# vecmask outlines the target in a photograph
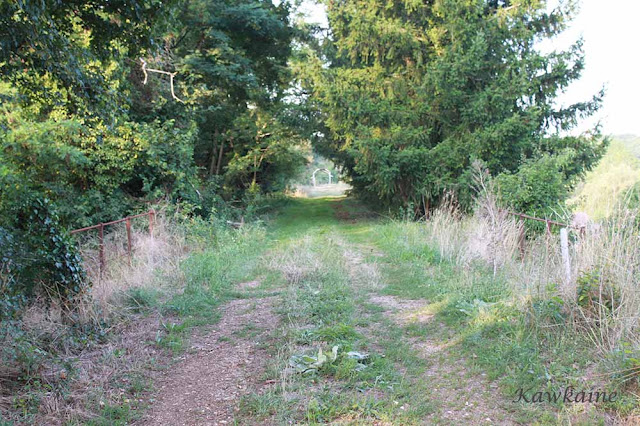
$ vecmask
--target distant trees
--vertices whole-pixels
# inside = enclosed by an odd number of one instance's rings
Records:
[[[581,103],[558,109],[553,101],[580,74],[584,65],[581,42],[562,52],[540,53],[537,41],[555,36],[564,29],[572,13],[568,6],[547,13],[545,2],[529,0],[514,1],[480,0],[439,0],[424,2],[345,1],[327,3],[331,32],[322,49],[307,49],[307,64],[302,69],[300,80],[311,94],[310,101],[320,112],[329,131],[316,146],[343,166],[357,192],[391,206],[423,205],[435,205],[446,191],[454,191],[462,205],[470,203],[471,165],[474,160],[481,160],[501,184],[504,199],[521,211],[540,212],[565,197],[577,178],[597,162],[605,147],[597,130],[579,137],[562,136],[580,120],[600,107],[601,92]]]

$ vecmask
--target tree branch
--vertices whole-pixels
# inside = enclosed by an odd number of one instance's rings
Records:
[[[170,88],[172,97],[179,102],[184,103],[184,101],[177,97],[174,90],[174,78],[177,73],[173,73],[161,70],[154,69],[150,68],[147,68],[147,62],[143,58],[139,58],[142,63],[142,70],[144,74],[144,79],[143,84],[146,85],[148,80],[148,72],[152,72],[161,74],[170,75]]]

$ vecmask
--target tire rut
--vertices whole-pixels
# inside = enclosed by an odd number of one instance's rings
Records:
[[[430,367],[422,377],[415,377],[411,380],[423,380],[433,383],[434,402],[438,404],[439,410],[424,420],[425,424],[439,423],[480,425],[485,424],[513,425],[517,424],[508,408],[509,402],[495,395],[500,394],[496,383],[490,382],[484,374],[474,375],[458,360],[452,361],[455,357],[449,352],[456,342],[452,341],[436,341],[429,338],[412,338],[407,341],[420,357],[432,363]],[[365,263],[358,247],[349,247],[343,240],[339,242],[351,267],[349,273],[354,285],[364,289],[370,302],[384,309],[384,315],[400,328],[413,323],[425,324],[434,321],[434,316],[428,309],[429,303],[421,299],[413,300],[379,294],[377,290],[384,288],[383,279],[375,263],[371,264]],[[372,276],[376,277],[375,283],[371,281]],[[372,334],[364,331],[371,339]],[[438,325],[445,328],[444,324]]]
[[[156,379],[156,392],[153,404],[138,425],[216,425],[233,424],[240,399],[244,396],[257,391],[263,384],[260,379],[268,361],[269,355],[263,343],[277,326],[279,318],[272,312],[276,297],[258,298],[233,300],[222,307],[223,314],[221,320],[214,326],[214,330],[202,336],[194,336],[191,340],[191,348],[176,365],[164,372],[160,378]]]

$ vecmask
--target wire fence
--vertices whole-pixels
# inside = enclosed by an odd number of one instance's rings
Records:
[[[124,222],[125,223],[127,238],[127,252],[130,265],[132,261],[132,238],[131,221],[136,218],[147,217],[149,222],[148,227],[149,233],[152,237],[156,211],[150,210],[140,214],[130,216],[120,219],[73,230],[69,233],[76,234],[96,230],[98,231],[98,248],[100,276],[106,268],[104,235],[104,231],[106,227]],[[545,223],[547,233],[551,236],[551,227],[556,226],[568,229],[574,229],[584,234],[584,227],[564,223],[548,219],[540,218],[517,212],[500,209],[501,211],[524,220],[530,220]],[[520,243],[521,252],[524,252],[525,237],[524,232],[524,226],[521,230]]]
[[[546,227],[547,236],[552,236],[551,226],[555,226],[560,227],[560,251],[562,259],[566,283],[571,282],[571,263],[569,255],[569,246],[568,229],[573,229],[579,232],[580,236],[585,236],[585,226],[572,225],[548,219],[539,218],[522,213],[509,211],[510,210],[501,210],[509,214],[518,217],[523,220],[528,220],[545,223]],[[524,259],[525,249],[525,243],[526,239],[524,226],[520,225],[520,229],[519,242],[520,254]]]

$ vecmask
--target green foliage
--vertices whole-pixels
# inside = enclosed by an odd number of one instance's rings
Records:
[[[259,110],[249,112],[235,121],[241,131],[235,133],[237,142],[242,142],[241,146],[232,150],[234,156],[226,165],[225,182],[232,188],[243,189],[251,194],[258,191],[271,193],[284,190],[290,179],[304,164],[304,158],[298,146],[302,141],[289,127],[283,125],[276,116]]]
[[[582,307],[588,314],[599,316],[612,314],[615,309],[620,305],[621,299],[620,292],[616,285],[596,271],[584,272],[577,278],[577,300],[578,306]]]
[[[568,319],[564,307],[564,300],[558,296],[553,296],[548,298],[542,298],[532,301],[532,307],[534,316],[531,320],[532,323],[543,321],[546,321],[552,324],[563,324]]]
[[[128,122],[110,128],[99,122],[87,122],[77,119],[48,120],[35,123],[25,119],[13,122],[5,131],[0,131],[0,162],[6,171],[0,174],[1,209],[26,192],[55,200],[64,224],[74,226],[85,226],[120,217],[133,209],[135,198],[152,199],[163,197],[186,198],[195,199],[196,172],[192,157],[192,141],[195,129],[178,129],[171,120],[164,123],[139,124]]]
[[[19,291],[19,285],[15,270],[22,267],[12,264],[20,258],[17,256],[20,252],[19,246],[14,242],[15,234],[7,229],[0,227],[0,248],[2,248],[2,256],[0,259],[0,320],[15,318],[27,300],[26,295]]]
[[[110,221],[144,209],[160,199],[170,201],[174,210],[200,234],[195,238],[212,246],[186,266],[187,289],[161,306],[186,318],[178,324],[167,324],[156,340],[160,346],[180,351],[189,328],[214,317],[211,309],[227,296],[231,282],[244,272],[247,257],[260,241],[260,231],[248,226],[237,232],[229,230],[224,220],[254,215],[274,200],[264,194],[284,189],[289,176],[305,162],[297,147],[302,139],[285,120],[288,110],[282,99],[289,80],[288,63],[294,31],[289,19],[289,3],[254,0],[227,0],[220,2],[198,0],[68,1],[0,1],[0,167],[0,362],[21,375],[18,379],[33,398],[16,399],[14,406],[26,416],[37,412],[39,395],[64,392],[61,384],[40,383],[42,365],[53,366],[62,352],[66,358],[105,336],[103,324],[84,323],[76,311],[68,311],[69,300],[78,300],[87,284],[69,229]],[[49,296],[61,297],[65,322],[55,336],[27,335],[20,323],[20,309],[38,294],[47,305]],[[106,404],[95,424],[125,424],[135,418],[135,406]],[[161,301],[154,291],[132,290],[121,295],[124,303],[135,312],[145,312]],[[175,73],[175,91],[186,103],[173,99],[167,76],[141,71],[141,56],[151,67]],[[248,214],[236,206],[251,206]]]
[[[283,189],[289,177],[304,162],[296,147],[300,139],[290,126],[284,124],[282,117],[287,113],[282,98],[290,79],[287,65],[294,31],[289,19],[289,5],[285,2],[278,4],[254,0],[231,0],[219,2],[188,0],[183,3],[173,28],[164,38],[174,68],[184,83],[188,114],[176,110],[175,103],[144,88],[138,89],[142,98],[152,98],[149,104],[135,104],[133,110],[135,116],[146,120],[150,116],[179,116],[197,122],[198,135],[194,143],[194,159],[203,172],[220,183],[219,189],[227,199],[241,199],[245,191],[273,192]],[[152,75],[151,83],[156,84],[158,79]]]
[[[554,207],[558,208],[558,201],[564,199],[569,193],[569,188],[562,172],[562,159],[544,154],[540,159],[525,161],[516,173],[502,173],[496,179],[502,202],[518,212],[525,212],[540,217],[551,217],[554,211]]]
[[[66,232],[49,200],[33,199],[26,197],[21,204],[8,206],[11,208],[2,210],[3,216],[13,218],[10,222],[5,220],[0,231],[0,243],[2,243],[3,253],[1,261],[5,277],[2,295],[5,299],[0,315],[0,319],[7,317],[17,308],[16,303],[20,301],[20,297],[32,297],[38,293],[45,293],[68,301],[83,289],[86,282],[81,260],[76,250],[74,243]]]
[[[537,40],[555,36],[564,29],[573,12],[569,5],[547,13],[543,2],[510,2],[441,0],[424,4],[404,3],[389,4],[377,0],[332,2],[327,7],[332,36],[317,52],[307,48],[299,77],[312,96],[311,105],[318,109],[330,131],[315,146],[345,169],[358,193],[391,206],[423,205],[422,196],[432,205],[438,202],[446,191],[455,190],[463,207],[471,203],[471,166],[474,160],[482,160],[493,175],[511,174],[532,175],[535,162],[541,161],[541,174],[551,173],[550,156],[562,172],[562,185],[570,188],[576,177],[591,167],[602,154],[597,129],[593,136],[562,137],[563,132],[574,127],[579,117],[591,115],[599,106],[601,93],[586,101],[558,110],[554,105],[555,97],[580,75],[583,68],[581,41],[564,52],[542,53],[535,48]],[[509,196],[511,201],[536,208],[556,203],[567,191],[557,188],[558,182],[539,199],[533,199],[521,185],[528,179],[509,181],[508,191],[520,192]]]
[[[5,79],[0,88],[0,225],[3,229],[4,266],[10,269],[14,290],[31,297],[39,286],[67,298],[78,292],[83,278],[73,274],[81,274],[73,243],[65,232],[70,228],[85,226],[118,218],[134,210],[140,201],[162,197],[198,199],[193,183],[197,183],[193,155],[194,129],[188,125],[177,126],[171,120],[137,123],[129,120],[126,113],[128,91],[126,58],[152,46],[156,31],[166,23],[164,12],[173,3],[152,0],[121,3],[103,2],[89,5],[83,2],[4,2],[0,7],[2,57],[0,64]]]
[[[313,337],[317,340],[329,342],[346,342],[358,339],[360,335],[351,324],[338,323],[334,325],[325,326],[313,331]]]
[[[173,1],[147,0],[121,1],[117,2],[100,0],[89,3],[81,0],[60,1],[54,0],[38,1],[3,1],[0,5],[0,72],[24,94],[23,103],[62,106],[72,109],[87,108],[100,115],[110,115],[114,106],[112,100],[118,93],[103,72],[100,62],[107,63],[114,58],[136,57],[142,49],[153,47],[155,36],[168,20]]]
[[[159,294],[158,290],[141,287],[135,287],[128,290],[125,295],[125,305],[131,308],[135,312],[143,312],[156,304]]]
[[[189,318],[195,319],[211,317],[214,313],[212,309],[227,297],[232,283],[240,280],[250,267],[254,259],[258,247],[263,243],[264,233],[261,228],[248,225],[237,231],[231,230],[225,224],[214,219],[207,221],[200,219],[194,219],[194,225],[190,226],[190,232],[196,233],[196,238],[203,238],[208,246],[207,250],[194,254],[187,259],[182,266],[185,272],[187,283],[183,292],[178,294],[166,303],[164,307],[167,311]]]

